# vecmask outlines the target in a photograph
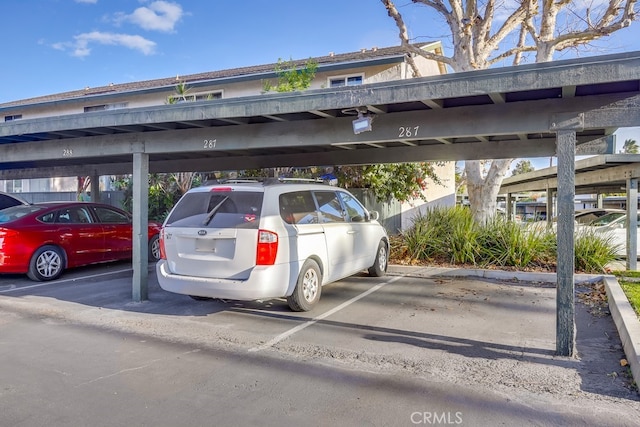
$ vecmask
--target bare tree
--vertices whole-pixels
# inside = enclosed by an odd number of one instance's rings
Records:
[[[398,27],[401,44],[407,52],[446,64],[455,72],[484,69],[509,60],[516,66],[529,55],[533,55],[535,62],[551,61],[555,52],[584,47],[594,41],[630,25],[635,18],[636,0],[603,0],[579,2],[568,0],[520,0],[513,2],[490,0],[479,1],[475,0],[412,0],[411,4],[402,7],[429,8],[442,19],[450,33],[450,57],[422,50],[414,44],[416,38],[410,36],[404,18],[392,0],[381,0],[387,11]],[[496,213],[496,197],[503,179],[513,159],[493,160],[485,172],[481,161],[465,161],[465,170],[470,204],[475,219],[483,222]],[[425,22],[424,28],[436,28],[433,22]],[[415,64],[412,68],[414,76],[420,76]]]

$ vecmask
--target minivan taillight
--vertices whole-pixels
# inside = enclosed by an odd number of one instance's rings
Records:
[[[160,259],[162,259],[166,260],[166,253],[164,239],[164,230],[163,228],[160,234],[159,241]]]
[[[258,230],[258,237],[256,259],[256,265],[273,265],[275,262],[278,246],[278,235],[273,232],[265,230]]]

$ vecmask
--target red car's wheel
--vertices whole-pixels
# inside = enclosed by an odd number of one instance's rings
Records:
[[[44,281],[53,280],[59,277],[62,273],[64,269],[64,256],[62,250],[55,246],[47,245],[38,249],[31,258],[29,266],[29,270],[27,274],[30,279],[37,281]]]
[[[159,236],[155,235],[150,239],[149,244],[148,251],[148,258],[149,262],[155,262],[159,261],[161,256],[160,251],[160,247]]]

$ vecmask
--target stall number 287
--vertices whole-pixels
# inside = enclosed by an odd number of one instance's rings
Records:
[[[414,137],[418,136],[419,126],[413,126],[415,127],[407,126],[401,126],[403,127],[399,127],[399,133],[398,137],[401,138],[405,138]]]

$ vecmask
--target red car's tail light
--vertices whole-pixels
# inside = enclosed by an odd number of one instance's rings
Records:
[[[164,239],[164,230],[162,230],[159,237],[159,241],[160,259],[161,259],[167,260],[166,255]]]
[[[230,187],[215,187],[210,190],[212,192],[229,192],[234,190]]]
[[[275,262],[278,246],[278,235],[273,232],[265,230],[258,230],[257,254],[256,265],[273,265]]]
[[[4,248],[5,244],[8,244],[7,239],[11,239],[15,239],[15,237],[19,235],[19,232],[16,230],[5,228],[0,227],[0,250]],[[14,246],[17,242],[14,240],[13,242]]]

